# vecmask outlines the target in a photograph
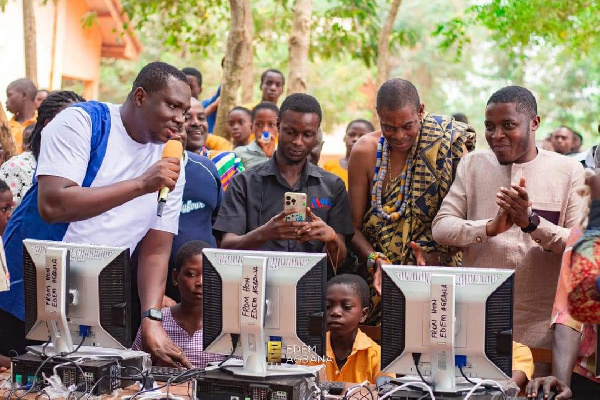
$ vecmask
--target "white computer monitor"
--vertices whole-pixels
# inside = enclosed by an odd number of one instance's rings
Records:
[[[495,269],[401,266],[383,266],[382,293],[382,371],[405,375],[418,375],[413,354],[420,358],[418,362],[419,370],[430,382],[437,393],[455,393],[465,388],[456,385],[456,377],[460,377],[461,373],[455,362],[458,355],[458,363],[467,362],[462,369],[467,377],[500,380],[508,380],[512,370],[512,335],[514,271]]]
[[[241,335],[234,354],[243,357],[244,368],[232,369],[234,373],[249,376],[268,376],[294,374],[287,366],[266,365],[266,357],[268,352],[267,343],[280,343],[281,358],[289,360],[307,362],[323,360],[325,352],[325,326],[324,321],[327,263],[325,254],[319,254],[211,249],[204,249],[203,254],[203,303],[204,323],[203,338],[205,351],[228,355],[233,351],[232,335]]]
[[[25,309],[27,339],[45,342],[50,339],[51,345],[44,347],[44,352],[49,355],[72,352],[78,345],[82,344],[81,352],[87,347],[102,348],[123,349],[131,345],[131,276],[128,248],[88,245],[26,239],[23,243],[23,253]]]

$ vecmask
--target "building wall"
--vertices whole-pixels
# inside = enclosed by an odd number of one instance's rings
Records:
[[[81,80],[86,83],[86,92],[82,94],[88,99],[97,98],[98,81],[101,56],[102,36],[100,29],[97,25],[84,29],[81,25],[81,19],[89,10],[85,0],[67,0],[47,1],[44,6],[42,0],[38,0],[35,9],[37,41],[38,78],[38,87],[53,90],[59,89],[63,77]],[[0,101],[5,105],[6,95],[6,88],[10,82],[25,76],[24,42],[23,29],[22,4],[21,0],[12,0],[7,2],[5,11],[0,13],[0,60],[4,61],[0,63]],[[56,22],[56,33],[54,67],[52,73],[52,45],[55,20]]]
[[[65,37],[63,43],[62,59],[63,63],[62,68],[62,76],[73,79],[81,80],[86,82],[86,93],[83,94],[86,99],[97,99],[99,73],[100,69],[102,41],[102,32],[97,23],[88,28],[82,28],[82,19],[89,9],[84,0],[64,0],[66,4],[67,13],[64,28]]]

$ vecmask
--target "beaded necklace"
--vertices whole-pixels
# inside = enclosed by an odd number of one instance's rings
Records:
[[[388,221],[397,221],[405,212],[408,201],[408,197],[407,193],[411,183],[412,177],[412,152],[410,153],[400,176],[401,182],[401,188],[399,197],[392,207],[386,206],[385,209],[382,205],[382,190],[390,161],[390,147],[383,134],[378,142],[377,151],[377,159],[373,178],[372,199],[372,204],[376,215]]]

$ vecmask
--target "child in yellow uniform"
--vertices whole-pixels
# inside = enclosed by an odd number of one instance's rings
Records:
[[[534,365],[532,353],[528,346],[513,341],[512,375],[511,380],[517,384],[523,392],[528,382],[532,379],[534,371]]]
[[[359,324],[365,321],[368,312],[369,300],[369,289],[367,284],[360,276],[348,274],[340,274],[329,280],[326,298],[327,341],[326,352],[328,361],[325,366],[328,381],[349,382],[360,383],[367,380],[374,385],[378,375],[395,375],[381,373],[381,347],[371,339],[358,328]]]
[[[367,133],[375,131],[374,126],[369,121],[362,119],[358,119],[352,121],[348,124],[344,138],[344,140],[346,147],[346,154],[344,158],[337,160],[327,160],[323,166],[326,171],[330,172],[340,177],[345,183],[348,190],[348,160],[352,149],[355,143],[363,136]]]

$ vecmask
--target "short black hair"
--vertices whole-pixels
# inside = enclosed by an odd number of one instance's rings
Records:
[[[526,88],[519,86],[507,86],[495,92],[489,99],[486,106],[492,104],[503,104],[514,103],[516,107],[516,111],[525,114],[530,118],[537,116],[537,103],[533,94]]]
[[[574,134],[579,137],[579,138],[583,143],[583,138],[582,134],[576,131],[573,131]]]
[[[451,116],[457,121],[462,122],[468,124],[468,119],[465,114],[461,113],[456,113]]]
[[[202,250],[206,248],[212,248],[212,246],[206,242],[199,240],[194,240],[186,243],[178,250],[175,259],[175,269],[179,272],[186,261],[194,256],[198,255],[202,255]]]
[[[376,104],[376,110],[379,111],[383,108],[390,111],[396,111],[403,108],[408,105],[413,105],[418,112],[421,105],[420,98],[417,89],[410,81],[399,78],[386,81],[379,89],[377,93]]]
[[[25,92],[27,96],[30,100],[34,101],[37,94],[38,90],[35,84],[29,79],[25,78],[21,78],[14,81],[9,84],[7,88],[13,88],[21,92]]]
[[[10,191],[10,187],[8,185],[4,180],[0,179],[0,193],[3,193],[7,191]]]
[[[263,84],[267,74],[270,72],[279,74],[282,78],[282,85],[285,85],[285,78],[282,72],[276,69],[271,68],[269,69],[268,69],[261,74],[260,83],[260,87]]]
[[[285,98],[280,107],[278,117],[279,122],[285,111],[290,111],[304,113],[312,113],[317,114],[319,121],[319,126],[322,120],[322,112],[321,107],[317,99],[310,95],[303,93],[294,93]]]
[[[47,96],[47,98],[42,101],[38,110],[37,121],[29,139],[30,146],[32,153],[37,161],[39,156],[41,145],[41,133],[46,124],[52,120],[61,111],[72,104],[86,101],[83,97],[72,91],[54,91]]]
[[[232,108],[230,112],[230,114],[235,111],[241,111],[248,115],[251,121],[252,119],[252,112],[248,109],[245,107],[239,106],[235,106],[237,107]]]
[[[198,84],[199,87],[202,87],[202,76],[201,72],[197,69],[193,67],[187,67],[182,69],[182,72],[186,75],[188,75],[196,77]]]
[[[279,116],[280,109],[278,108],[276,104],[271,102],[265,101],[263,101],[254,107],[251,113],[251,120],[254,121],[257,112],[262,109],[267,109],[272,111]]]
[[[369,307],[370,303],[369,291],[369,287],[367,283],[361,276],[353,274],[339,274],[330,279],[328,283],[328,287],[330,287],[337,284],[341,285],[345,285],[351,288],[361,301],[361,307]]]
[[[346,132],[347,132],[353,124],[365,124],[371,131],[375,131],[375,127],[374,126],[370,121],[363,119],[356,119],[352,121],[347,125]]]
[[[551,136],[553,136],[553,135],[557,130],[561,129],[565,129],[571,132],[573,136],[576,132],[570,127],[565,125],[562,125],[558,127],[552,132]]]
[[[131,93],[141,86],[148,94],[159,91],[165,87],[169,78],[173,77],[189,85],[187,78],[184,72],[169,64],[162,62],[151,62],[142,68],[135,79],[133,84]]]

